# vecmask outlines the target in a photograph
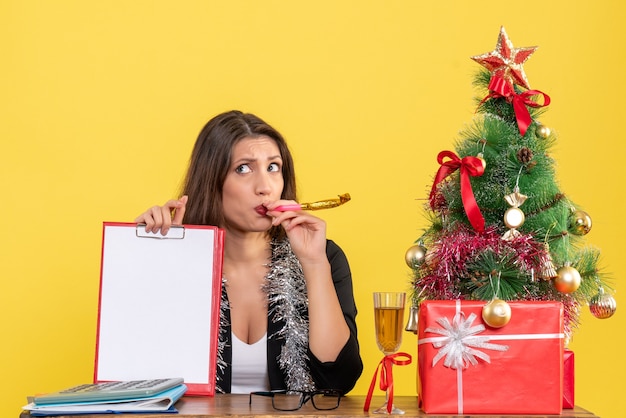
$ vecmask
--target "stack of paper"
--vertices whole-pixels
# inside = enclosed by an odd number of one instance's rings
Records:
[[[178,411],[174,408],[174,404],[184,395],[187,390],[187,385],[181,384],[163,392],[153,395],[128,399],[118,400],[112,399],[104,401],[74,402],[48,404],[32,402],[22,408],[29,411],[31,416],[44,416],[67,415],[118,413],[177,413]]]

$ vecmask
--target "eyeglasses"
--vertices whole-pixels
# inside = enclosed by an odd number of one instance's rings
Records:
[[[272,397],[272,405],[275,410],[284,411],[292,411],[299,410],[306,402],[310,400],[314,408],[318,410],[331,410],[336,409],[339,405],[341,397],[341,392],[334,390],[319,390],[312,392],[277,390],[275,391],[259,391],[250,393],[249,405],[251,405],[253,395],[268,397]]]

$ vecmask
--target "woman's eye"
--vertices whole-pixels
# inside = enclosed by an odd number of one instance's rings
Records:
[[[279,172],[280,170],[280,165],[277,163],[273,163],[269,165],[268,170],[268,171],[273,172]]]
[[[236,167],[235,171],[240,174],[247,173],[251,172],[251,171],[250,167],[246,164],[243,164]]]

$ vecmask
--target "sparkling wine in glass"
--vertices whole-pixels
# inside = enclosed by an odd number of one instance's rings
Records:
[[[375,323],[376,339],[379,349],[386,355],[393,354],[399,350],[402,340],[404,317],[404,313],[406,294],[401,292],[374,292],[374,303]],[[380,414],[388,414],[387,403],[389,395],[389,390],[387,390],[385,404],[373,412]],[[391,414],[404,414],[403,410],[392,406]]]

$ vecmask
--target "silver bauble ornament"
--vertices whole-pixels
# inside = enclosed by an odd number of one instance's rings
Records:
[[[589,308],[591,313],[597,318],[602,319],[606,319],[610,317],[615,313],[616,309],[616,301],[611,295],[605,294],[603,288],[598,288],[598,294],[592,297],[589,302]]]
[[[510,321],[511,317],[511,309],[509,305],[506,301],[500,299],[494,298],[483,307],[482,312],[482,317],[485,323],[489,326],[493,328],[499,328],[505,326]]]

